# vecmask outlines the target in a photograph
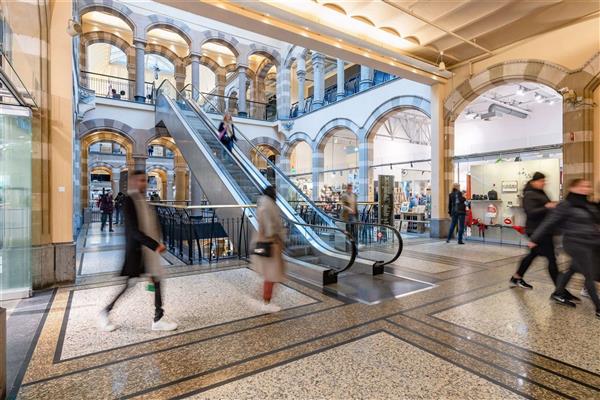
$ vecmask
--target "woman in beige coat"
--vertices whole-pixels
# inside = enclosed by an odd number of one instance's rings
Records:
[[[270,257],[252,255],[252,261],[255,266],[257,271],[262,275],[264,280],[263,291],[263,303],[260,309],[265,312],[276,312],[280,311],[280,307],[270,303],[272,297],[273,287],[275,283],[284,281],[285,277],[285,267],[283,257],[283,248],[285,240],[285,232],[280,214],[280,211],[276,203],[276,191],[273,186],[269,186],[264,191],[264,195],[259,199],[257,211],[258,231],[255,239],[255,243],[262,242],[266,242],[270,243]]]

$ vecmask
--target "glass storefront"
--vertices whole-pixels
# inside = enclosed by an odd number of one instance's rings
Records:
[[[31,192],[32,186],[31,173],[32,127],[31,113],[28,108],[13,106],[0,106],[0,300],[28,297],[31,291]]]

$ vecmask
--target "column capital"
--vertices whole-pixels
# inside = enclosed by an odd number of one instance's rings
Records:
[[[199,63],[202,56],[202,55],[198,53],[193,52],[189,55],[191,63],[192,62],[197,62]]]
[[[247,65],[243,65],[241,64],[237,66],[236,70],[238,73],[242,72],[246,73],[249,67]]]
[[[299,70],[299,68],[296,72],[297,78],[300,79],[305,79],[306,75],[306,71],[304,70]]]
[[[144,160],[148,158],[148,155],[146,154],[135,154],[135,153],[132,155],[132,159],[144,159]]]
[[[146,40],[138,38],[136,38],[133,40],[133,44],[136,49],[146,50],[145,49],[145,48],[147,44]]]
[[[325,57],[323,54],[315,52],[313,52],[311,56],[311,57],[313,64],[318,63],[324,63]]]

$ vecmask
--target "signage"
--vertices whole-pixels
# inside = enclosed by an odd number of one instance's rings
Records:
[[[379,204],[378,211],[379,223],[381,224],[393,226],[394,224],[394,175],[378,175],[378,182],[379,186],[378,197]]]

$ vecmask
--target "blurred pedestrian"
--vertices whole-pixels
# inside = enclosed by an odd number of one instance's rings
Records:
[[[168,320],[164,313],[162,306],[161,280],[163,273],[159,253],[166,251],[165,245],[159,243],[160,237],[160,232],[155,212],[146,202],[145,192],[147,184],[147,178],[144,171],[138,170],[131,173],[129,179],[129,190],[123,201],[123,208],[125,220],[126,253],[121,275],[127,277],[127,283],[117,295],[99,315],[99,327],[105,331],[113,331],[117,327],[109,320],[109,314],[117,302],[128,289],[135,286],[135,279],[144,274],[149,274],[152,282],[149,289],[154,291],[155,314],[151,329],[157,331],[171,331],[177,329],[177,323]]]
[[[258,305],[258,309],[267,313],[272,313],[280,311],[280,307],[271,303],[274,284],[278,282],[283,282],[285,278],[285,266],[283,258],[283,252],[285,240],[285,233],[284,228],[280,214],[280,210],[276,203],[276,191],[273,186],[269,186],[264,190],[264,194],[258,201],[257,215],[258,229],[255,241],[255,249],[252,261],[258,271],[262,276],[264,280],[263,287],[263,302]]]
[[[233,149],[234,143],[237,139],[235,132],[235,128],[233,123],[231,114],[228,112],[224,114],[223,119],[218,128],[219,135],[219,139],[227,149],[231,153]]]
[[[115,218],[115,224],[118,225],[123,223],[123,214],[122,212],[123,200],[125,196],[122,192],[119,192],[115,198],[114,200]]]
[[[451,223],[446,243],[450,243],[455,229],[458,225],[458,244],[463,245],[463,237],[465,228],[466,206],[466,199],[460,189],[460,184],[454,183],[452,192],[449,194],[448,209],[448,213],[451,217]]]
[[[549,214],[552,209],[556,207],[557,203],[550,200],[544,190],[546,182],[544,173],[539,172],[535,172],[530,181],[528,181],[523,191],[522,206],[526,215],[526,233],[530,238],[542,222]],[[510,279],[509,283],[511,287],[519,287],[529,289],[533,289],[532,285],[529,284],[522,278],[536,257],[541,256],[545,257],[548,261],[548,271],[555,286],[559,272],[556,259],[552,232],[550,232],[544,237],[538,238],[538,245],[530,250],[529,254],[524,257],[521,261],[518,269]]]
[[[353,239],[358,240],[358,236],[356,235],[357,227],[356,223],[358,216],[358,204],[357,195],[353,191],[353,183],[348,183],[345,191],[340,198],[342,204],[341,217],[344,222],[346,222],[346,231],[351,235]]]
[[[111,193],[113,192],[109,191],[102,195],[99,202],[99,207],[101,211],[101,231],[104,231],[105,226],[108,219],[109,225],[109,232],[114,232],[112,224],[112,217],[114,206],[113,198]]]
[[[579,300],[567,292],[566,287],[573,274],[577,272],[583,274],[585,279],[585,287],[596,309],[595,314],[600,319],[600,301],[596,288],[595,282],[600,273],[600,211],[596,205],[587,199],[592,193],[592,186],[589,181],[582,179],[575,179],[569,186],[569,194],[541,224],[531,237],[530,247],[535,248],[543,241],[546,236],[555,233],[558,229],[563,235],[563,245],[566,252],[572,259],[570,268],[558,277],[556,289],[551,297],[556,303],[576,307],[575,301]]]

